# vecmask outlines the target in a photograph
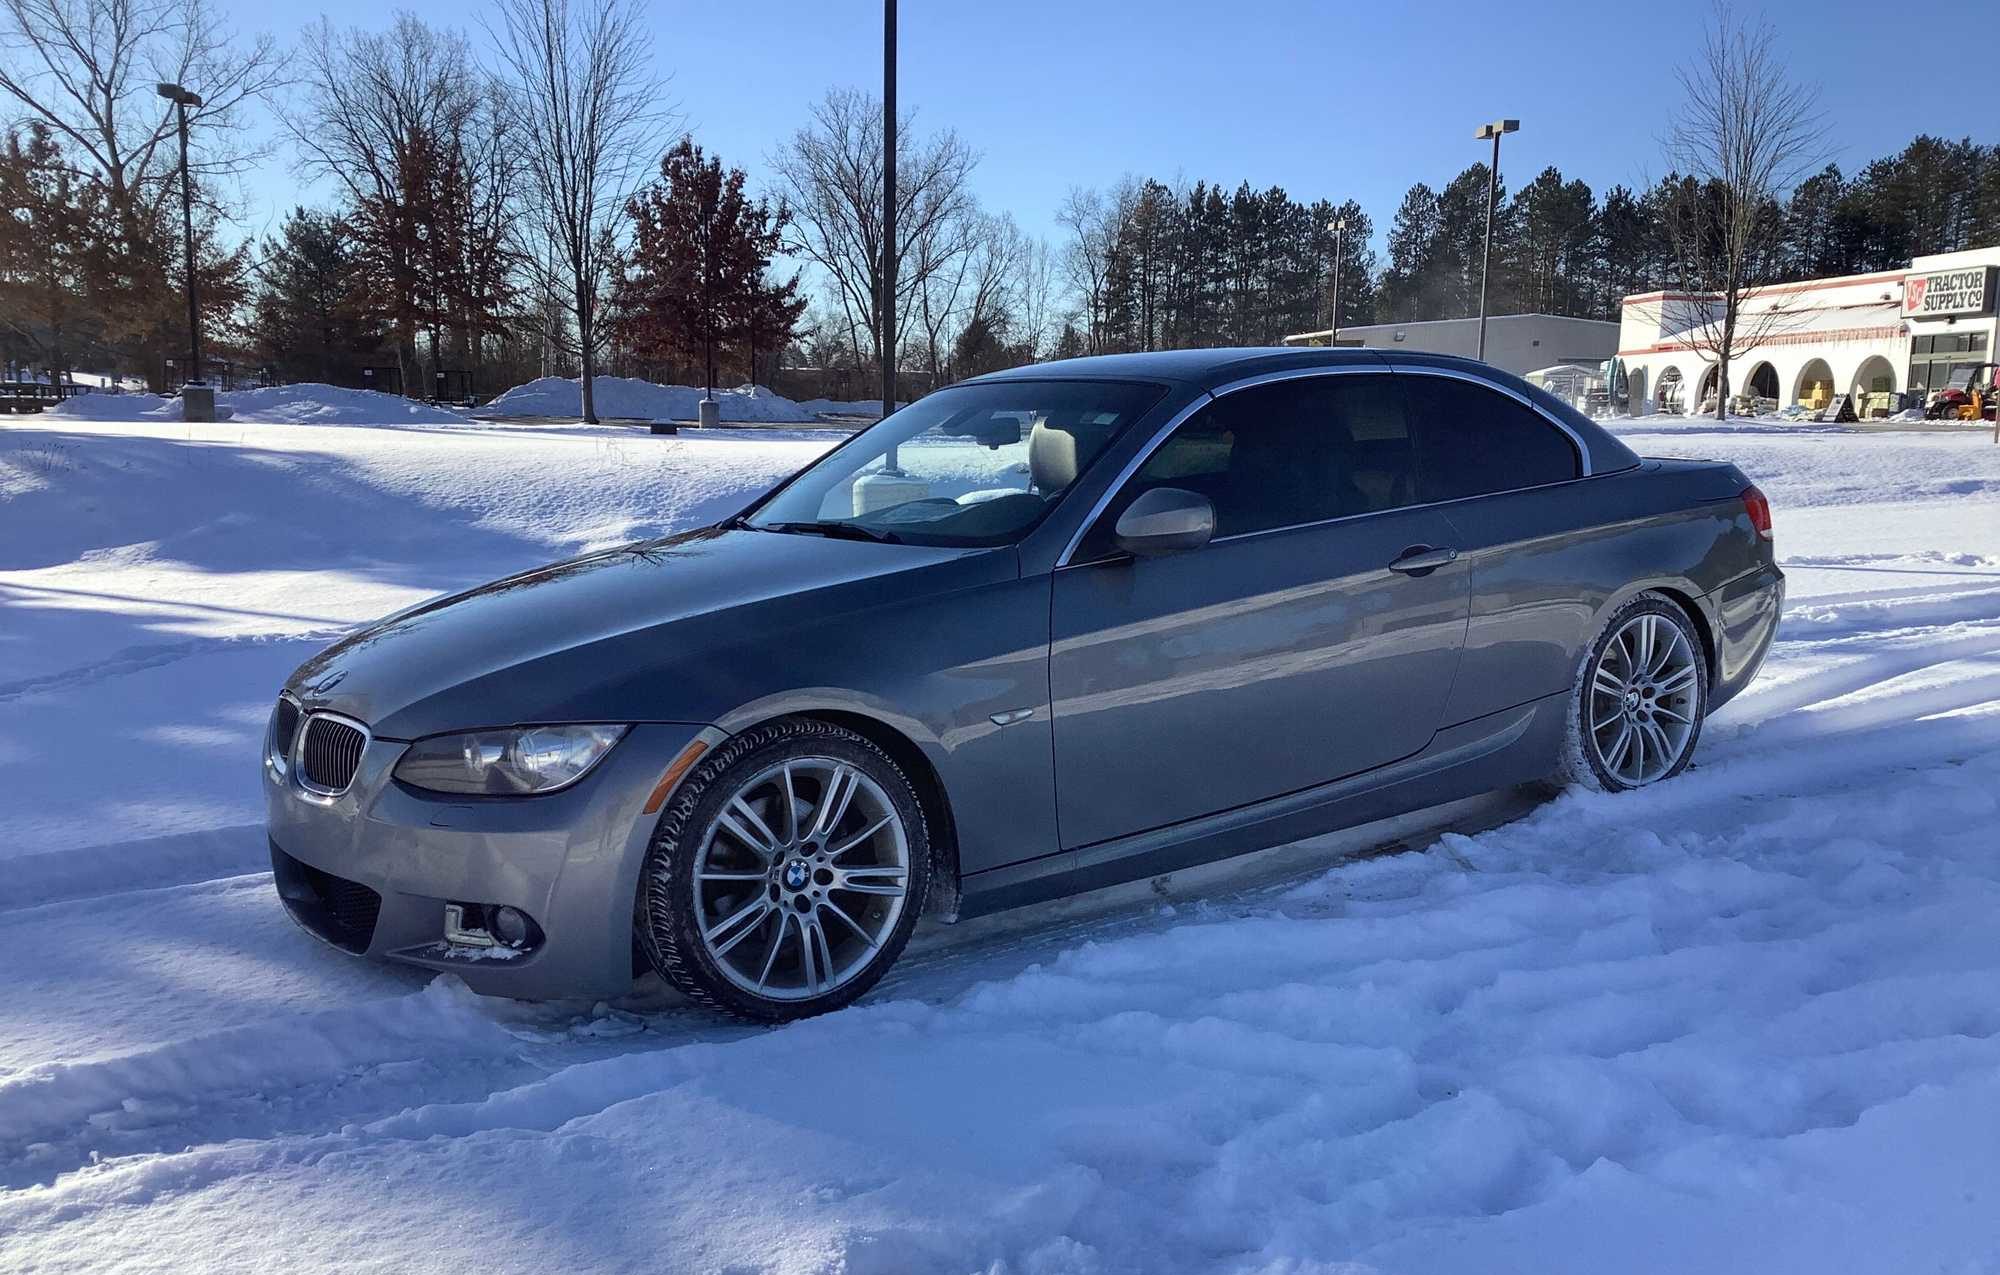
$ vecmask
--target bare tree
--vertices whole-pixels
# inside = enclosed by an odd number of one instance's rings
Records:
[[[919,242],[916,261],[928,280],[918,297],[917,318],[925,336],[933,387],[971,373],[957,367],[951,352],[966,333],[978,327],[998,341],[1012,325],[1013,289],[1020,263],[1030,244],[1009,213],[988,214],[969,207],[963,213],[942,223],[935,239]]]
[[[372,298],[396,331],[399,364],[406,379],[415,367],[417,331],[432,309],[425,257],[427,241],[439,229],[430,218],[441,153],[482,131],[475,127],[484,92],[463,35],[431,27],[405,12],[384,32],[338,31],[325,18],[307,31],[298,52],[303,94],[281,117],[305,175],[329,177],[343,187],[361,227],[364,263]]]
[[[851,334],[865,337],[879,367],[884,357],[876,317],[884,290],[882,205],[883,201],[882,130],[882,102],[855,90],[834,90],[814,108],[812,121],[771,157],[794,213],[799,250],[826,274],[830,292]],[[903,320],[926,293],[938,272],[955,266],[963,254],[949,250],[948,228],[972,208],[967,179],[978,158],[949,130],[918,140],[908,113],[898,120],[895,302],[899,331],[907,330]]]
[[[1716,364],[1716,417],[1727,415],[1731,360],[1747,355],[1794,320],[1781,305],[1747,305],[1775,276],[1783,243],[1782,197],[1822,162],[1824,131],[1815,87],[1791,82],[1772,27],[1766,22],[1748,26],[1721,4],[1697,57],[1678,74],[1686,98],[1673,122],[1665,147],[1675,172],[1665,210],[1674,290],[1696,300],[1679,302],[1689,344]],[[1663,300],[1663,317],[1672,312]]]
[[[911,273],[923,281],[915,292],[914,317],[923,335],[930,388],[934,389],[950,379],[946,369],[949,341],[947,335],[955,321],[959,321],[973,276],[973,265],[981,231],[981,214],[969,205],[954,215],[938,220],[915,242],[908,264]]]
[[[1017,320],[1024,352],[1028,362],[1039,361],[1048,355],[1054,346],[1057,323],[1056,306],[1058,302],[1057,268],[1055,255],[1046,239],[1035,238],[1026,241],[1015,262],[1011,290],[1017,301]]]
[[[641,6],[632,0],[498,0],[503,26],[494,36],[514,95],[526,179],[528,222],[551,242],[574,332],[581,373],[583,420],[596,423],[593,383],[597,350],[604,340],[600,317],[621,237],[627,199],[656,162],[673,112],[661,102],[661,87],[652,75]],[[530,252],[525,260],[547,260]]]
[[[1128,175],[1113,187],[1107,199],[1094,189],[1072,187],[1057,213],[1057,221],[1070,235],[1062,261],[1064,273],[1084,322],[1085,351],[1098,354],[1112,348],[1109,308],[1119,247],[1139,209],[1145,185]]]
[[[242,144],[245,108],[282,84],[285,77],[270,37],[234,43],[205,0],[0,0],[0,91],[90,162],[116,216],[136,224],[148,221],[170,191],[168,180],[178,168],[175,107],[155,94],[156,82],[175,81],[201,96],[204,104],[190,113],[191,132],[200,144],[189,165],[197,180],[237,174],[258,157],[255,149]]]

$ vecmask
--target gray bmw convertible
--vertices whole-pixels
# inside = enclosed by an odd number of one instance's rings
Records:
[[[1519,379],[1467,360],[1362,350],[1198,350],[1091,358],[1001,372],[937,391],[855,436],[721,524],[554,564],[415,607],[356,632],[303,664],[278,696],[262,761],[276,889],[293,918],[337,949],[458,973],[479,992],[530,998],[618,994],[648,967],[700,1004],[758,1020],[784,1020],[845,1006],[884,975],[924,913],[965,916],[1182,868],[1505,786],[1552,778],[1614,792],[1669,780],[1690,763],[1705,716],[1748,684],[1772,640],[1783,592],[1765,497],[1730,463],[1643,460],[1588,419]]]

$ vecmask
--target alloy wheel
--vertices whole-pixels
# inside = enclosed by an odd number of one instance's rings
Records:
[[[853,764],[828,757],[797,757],[768,766],[735,788],[708,828],[693,869],[694,913],[701,943],[721,973],[744,992],[772,1000],[807,1000],[834,992],[861,974],[887,943],[906,906],[910,880],[909,836],[892,800],[878,783]]]
[[[1685,631],[1661,613],[1644,612],[1627,621],[1606,641],[1591,670],[1587,712],[1589,744],[1603,770],[1623,785],[1633,787],[1651,783],[1674,772],[1690,748],[1697,724],[1699,681],[1698,653]]]

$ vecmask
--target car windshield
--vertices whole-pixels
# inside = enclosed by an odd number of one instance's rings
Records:
[[[770,530],[943,546],[982,546],[1012,543],[1037,524],[1100,453],[1165,393],[1161,386],[1120,382],[1012,380],[942,389],[887,417],[797,477],[748,517],[749,526]]]

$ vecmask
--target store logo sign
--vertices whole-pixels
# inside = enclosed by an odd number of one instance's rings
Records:
[[[1991,313],[1994,307],[1994,267],[1983,266],[1972,268],[1907,276],[1905,280],[1904,310],[1906,315],[1923,318]]]

